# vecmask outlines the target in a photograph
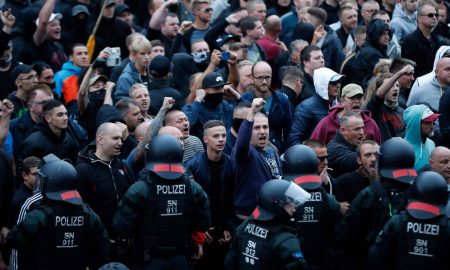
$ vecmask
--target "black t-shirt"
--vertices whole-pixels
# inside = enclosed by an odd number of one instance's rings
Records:
[[[17,62],[13,60],[11,67],[6,71],[0,71],[0,100],[4,99],[16,88],[15,85],[14,81],[11,76],[11,73],[14,69],[17,64]]]
[[[340,190],[339,194],[336,194],[336,199],[340,202],[346,201],[351,203],[353,200],[361,190],[370,185],[369,179],[361,175],[356,171],[352,171],[341,176],[336,179],[336,183]]]

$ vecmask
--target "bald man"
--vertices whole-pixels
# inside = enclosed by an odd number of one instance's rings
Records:
[[[407,107],[418,104],[429,104],[431,109],[435,111],[439,111],[439,102],[440,98],[444,92],[450,89],[450,58],[444,57],[437,62],[433,77],[429,76],[430,73],[426,75],[419,77],[415,82],[411,90],[407,103]]]
[[[84,201],[89,204],[98,215],[107,229],[109,235],[112,235],[111,226],[113,217],[118,203],[130,185],[134,182],[125,165],[118,157],[121,152],[123,133],[123,129],[118,125],[114,123],[103,123],[97,129],[96,134],[95,145],[91,144],[87,146],[79,153],[76,168],[79,175],[78,189]]]
[[[144,140],[145,138],[145,136],[152,122],[152,120],[146,120],[137,126],[135,131],[134,136],[135,138],[138,143]]]
[[[450,149],[447,148],[442,146],[437,146],[431,153],[429,163],[432,171],[434,171],[442,175],[446,180],[449,185],[450,183]]]
[[[283,42],[278,39],[281,33],[282,28],[281,27],[281,19],[276,15],[272,15],[267,18],[265,24],[264,22],[265,35],[255,42],[264,50],[266,56],[266,60],[270,62],[275,60],[281,52],[288,50],[286,46]]]

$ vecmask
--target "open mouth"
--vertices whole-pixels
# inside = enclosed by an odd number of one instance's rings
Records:
[[[187,127],[183,129],[182,132],[184,134],[189,134],[189,128]]]
[[[267,136],[261,135],[263,136],[259,136],[258,138],[258,142],[261,143],[265,143],[267,139]]]
[[[353,105],[352,108],[352,110],[357,111],[358,111],[362,108],[361,107],[360,105]]]

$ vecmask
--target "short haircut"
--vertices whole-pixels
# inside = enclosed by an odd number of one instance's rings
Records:
[[[361,149],[364,144],[375,145],[373,146],[378,146],[378,143],[372,140],[367,140],[362,142],[357,146],[356,150],[357,156],[361,157]]]
[[[368,5],[372,4],[376,4],[380,5],[379,4],[377,1],[373,0],[369,0],[365,1],[362,5],[362,10],[364,10],[364,8]]]
[[[349,10],[354,10],[356,11],[353,7],[349,6],[345,6],[341,7],[338,11],[338,17],[340,18],[343,12]]]
[[[149,52],[152,48],[152,46],[150,42],[147,38],[137,38],[132,41],[130,47],[132,51],[136,52],[140,52],[145,50],[149,50]]]
[[[243,101],[239,102],[235,107],[234,105],[233,112],[233,118],[235,117],[235,113],[244,108],[251,108],[251,102],[247,101]]]
[[[367,27],[363,25],[359,25],[355,27],[354,31],[354,35],[359,35],[368,33],[367,32]]]
[[[210,1],[208,0],[193,0],[191,4],[192,11],[193,10],[198,6],[196,5],[203,4],[210,4]]]
[[[34,167],[40,168],[41,164],[42,166],[42,160],[39,158],[34,156],[30,156],[26,158],[25,158],[22,163],[22,167],[21,171],[27,173],[29,173],[31,168]]]
[[[272,68],[269,63],[263,60],[261,60],[256,62],[255,62],[252,67],[251,71],[252,75],[254,74],[254,70],[257,65],[261,63],[264,63],[270,67],[272,71]]]
[[[250,0],[252,1],[248,1],[246,8],[248,11],[249,12],[250,12],[255,9],[255,6],[259,4],[265,4],[265,2],[261,0]]]
[[[165,114],[163,122],[163,126],[166,126],[168,124],[169,120],[173,114],[174,114],[178,112],[183,112],[180,110],[176,109],[172,109],[170,110]]]
[[[318,46],[314,45],[308,45],[302,50],[300,58],[301,58],[301,62],[303,65],[303,62],[308,61],[309,61],[311,57],[311,53],[314,51],[321,51],[321,50]]]
[[[431,6],[436,9],[436,3],[434,1],[430,0],[425,0],[421,1],[418,1],[417,16],[423,15],[422,12],[424,7],[427,6]]]
[[[128,48],[135,39],[141,38],[145,38],[146,37],[142,34],[137,32],[135,32],[130,34],[126,37],[125,42],[125,43],[127,47]]]
[[[289,50],[290,54],[291,54],[298,50],[297,47],[297,46],[302,45],[308,46],[309,44],[308,42],[302,39],[297,39],[293,41],[292,41],[289,46]]]
[[[256,26],[256,22],[260,21],[259,20],[259,19],[253,16],[248,16],[240,21],[239,24],[240,29],[242,34],[244,37],[247,35],[246,31],[254,29]]]
[[[362,119],[361,115],[360,113],[352,112],[346,112],[342,117],[340,122],[340,126],[346,128],[348,125],[350,118],[357,118]]]
[[[153,40],[150,42],[153,48],[154,47],[159,47],[157,46],[161,47],[164,47],[164,45],[161,40],[157,39]]]
[[[243,61],[239,61],[238,64],[238,69],[240,69],[245,66],[249,66],[247,65],[253,66],[253,62],[252,62],[249,60],[241,60]]]
[[[416,62],[415,62],[412,60],[404,58],[396,58],[394,59],[393,59],[389,69],[389,72],[394,74],[401,70],[404,66],[408,65],[408,64],[414,67],[416,67]]]
[[[43,105],[43,113],[46,114],[47,114],[55,108],[62,106],[63,104],[60,100],[56,100],[54,99],[49,101]]]
[[[38,89],[44,92],[48,95],[53,97],[53,92],[51,88],[48,85],[44,84],[37,84],[32,87],[31,91],[27,94],[26,98],[26,102],[29,102],[36,97]]]
[[[145,84],[138,83],[136,83],[132,85],[129,89],[129,96],[131,97],[133,93],[136,89],[144,88],[148,90],[147,86],[143,85]]]
[[[328,16],[325,10],[321,8],[317,7],[310,7],[307,11],[308,14],[318,19],[320,23],[320,24],[324,25],[326,23]]]
[[[204,131],[206,131],[206,130],[214,127],[221,126],[225,127],[225,124],[220,120],[210,120],[206,122],[205,123],[203,126]]]
[[[377,10],[379,11],[374,12],[371,17],[372,20],[376,18],[377,16],[382,15],[388,15],[390,19],[392,17],[390,16],[389,15],[385,10]]]
[[[71,46],[71,51],[70,49],[69,55],[72,55],[73,56],[74,51],[75,47],[86,47],[86,48],[88,47],[84,44],[80,43],[76,43]]]
[[[129,110],[130,104],[137,106],[139,105],[137,102],[130,98],[122,98],[115,104],[115,107],[119,112],[123,117]]]
[[[288,82],[294,82],[297,80],[303,80],[304,76],[304,75],[300,68],[293,66],[289,66],[286,70],[285,74],[282,81],[283,83]]]
[[[304,141],[303,144],[309,147],[314,149],[315,148],[326,148],[326,146],[322,141],[314,139],[308,139]]]
[[[168,17],[178,18],[177,14],[176,14],[172,12],[168,12],[164,18],[162,24],[165,24],[167,20]]]

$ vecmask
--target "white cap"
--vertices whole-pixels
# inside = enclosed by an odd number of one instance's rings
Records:
[[[61,19],[63,17],[61,13],[52,13],[49,19],[49,22],[51,22],[56,19]],[[36,24],[38,27],[39,23],[39,18],[37,18],[36,20]]]

